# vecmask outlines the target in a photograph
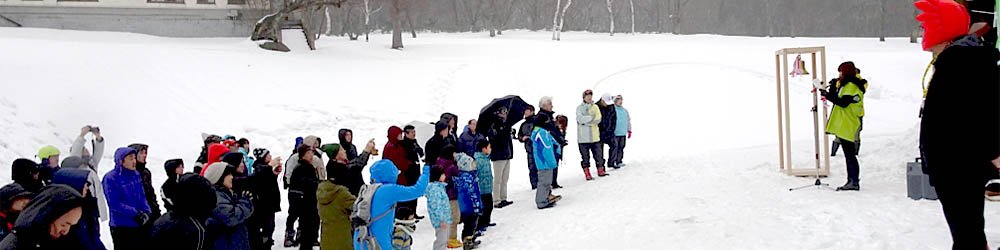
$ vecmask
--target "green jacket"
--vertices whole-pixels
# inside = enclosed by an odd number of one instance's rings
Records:
[[[326,250],[353,250],[353,233],[350,218],[351,210],[356,197],[351,194],[347,188],[341,185],[337,185],[328,180],[320,183],[317,190],[317,197],[319,213],[321,220],[321,234],[320,241],[321,249]]]
[[[835,135],[838,139],[854,142],[858,141],[861,124],[861,119],[864,115],[864,102],[865,88],[867,88],[867,81],[859,77],[855,79],[849,79],[845,84],[843,79],[835,82],[838,86],[837,93],[829,93],[826,98],[835,104],[826,127],[826,132]]]

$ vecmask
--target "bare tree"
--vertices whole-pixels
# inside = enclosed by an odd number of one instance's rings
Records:
[[[364,6],[364,20],[365,32],[366,42],[370,41],[369,40],[369,35],[371,31],[370,22],[371,24],[371,16],[375,14],[380,11],[383,7],[382,3],[381,5],[380,3],[379,7],[374,10],[371,9],[371,4],[372,0],[363,0]]]
[[[403,49],[402,34],[402,19],[400,14],[401,10],[401,0],[392,0],[392,10],[393,32],[393,36],[392,49]]]
[[[629,0],[630,11],[631,23],[631,34],[635,34],[636,30],[635,25],[635,13],[634,0]]]
[[[670,21],[669,29],[671,33],[675,34],[679,34],[680,26],[682,18],[682,13],[684,13],[682,10],[683,7],[686,6],[689,0],[670,0],[669,13],[668,17]]]
[[[315,40],[318,34],[316,31],[317,27],[311,24],[314,14],[311,10],[317,10],[329,5],[339,7],[347,0],[299,0],[286,5],[276,12],[263,17],[256,23],[251,36],[251,41],[267,41],[259,45],[263,49],[288,52],[289,48],[282,43],[281,26],[288,16],[295,14],[301,15],[302,27],[302,31],[311,50],[315,50]]]
[[[572,0],[566,0],[566,5],[561,7],[561,0],[557,0],[556,8],[556,12],[553,19],[553,40],[557,41],[561,40],[561,31],[565,22],[564,23],[565,14],[568,9],[572,3]]]
[[[609,24],[610,22],[609,32],[610,36],[614,36],[614,27],[615,29],[614,22],[614,14],[612,6],[614,1],[615,0],[606,0],[606,5],[609,17]]]
[[[879,24],[880,29],[879,34],[879,41],[881,42],[885,42],[886,32],[885,21],[885,17],[888,13],[886,11],[886,0],[879,0],[880,7]]]

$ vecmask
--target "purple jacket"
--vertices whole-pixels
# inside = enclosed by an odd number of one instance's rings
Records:
[[[136,154],[135,150],[127,147],[123,147],[116,150],[114,157],[115,163],[115,167],[104,176],[102,183],[110,212],[110,227],[120,227],[133,228],[141,226],[134,218],[140,213],[150,213],[151,209],[146,201],[142,180],[139,172],[135,170],[131,170],[124,168],[122,164],[125,157],[130,154]]]
[[[439,157],[435,165],[435,167],[442,169],[444,174],[446,175],[446,181],[447,185],[446,188],[449,200],[457,200],[458,195],[453,178],[457,178],[460,173],[455,161],[444,159],[443,157]]]

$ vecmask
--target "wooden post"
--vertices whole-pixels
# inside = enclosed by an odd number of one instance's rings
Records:
[[[813,114],[814,128],[815,156],[815,165],[817,173],[818,174],[821,168],[820,153],[820,133],[821,133],[819,117],[819,105],[822,105],[819,102],[819,91],[815,86],[812,94],[813,104],[814,105],[812,110]],[[812,78],[816,80],[816,51],[811,54],[812,71],[813,70]],[[822,130],[825,132],[825,129]]]
[[[789,113],[788,108],[789,104],[788,97],[788,54],[783,52],[782,57],[784,58],[781,65],[782,71],[782,77],[786,81],[781,84],[785,89],[785,106],[783,107],[785,112],[785,160],[788,164],[788,170],[792,170],[795,165],[792,161],[792,152],[791,148],[792,142],[792,124]]]
[[[823,153],[825,170],[828,172],[830,168],[830,152],[829,144],[830,140],[828,134],[824,133]],[[825,47],[820,50],[821,81],[826,82],[827,78],[826,72],[827,68],[826,63],[826,52]],[[826,106],[827,105],[823,105],[823,118],[824,124],[828,124],[828,112]]]
[[[776,87],[777,91],[776,95],[777,107],[778,133],[777,132],[779,142],[778,146],[779,150],[779,160],[780,170],[784,171],[785,169],[783,135],[782,103],[781,80],[782,73],[780,64],[781,60],[780,54],[776,53],[775,57],[776,67]]]

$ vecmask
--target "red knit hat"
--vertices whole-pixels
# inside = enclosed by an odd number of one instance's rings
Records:
[[[970,26],[970,17],[965,7],[951,0],[918,0],[914,5],[923,12],[915,18],[921,22],[924,30],[924,37],[922,46],[925,51],[936,45],[952,40],[968,33]]]

